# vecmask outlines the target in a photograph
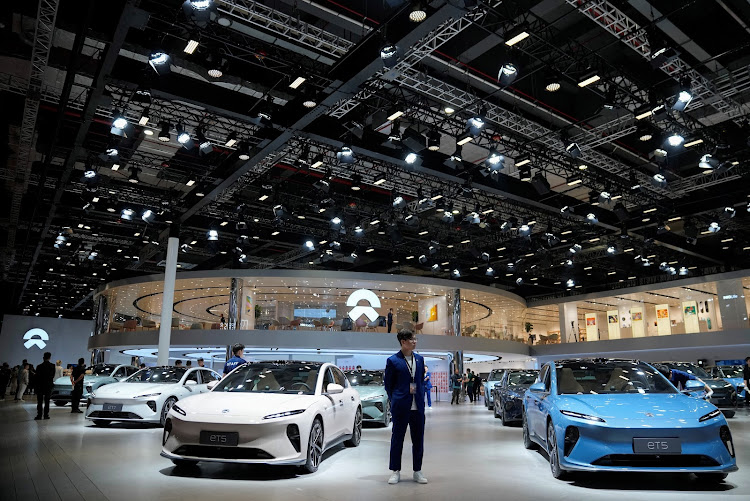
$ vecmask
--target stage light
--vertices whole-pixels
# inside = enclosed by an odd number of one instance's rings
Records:
[[[198,47],[199,46],[199,42],[195,40],[191,39],[189,39],[183,51],[188,54],[193,54]]]
[[[152,223],[155,219],[156,215],[155,214],[152,210],[148,209],[145,209],[141,215],[141,219],[148,224],[148,223]]]
[[[572,176],[568,177],[566,182],[568,186],[574,186],[583,182],[583,179],[579,176]]]
[[[171,60],[170,56],[163,52],[158,51],[153,53],[149,56],[149,64],[152,68],[159,76],[163,76],[169,74],[171,70],[170,66]]]
[[[186,0],[182,5],[183,12],[187,18],[196,24],[201,27],[205,27],[210,20],[210,15],[216,9],[213,0]]]
[[[159,141],[164,142],[168,142],[171,140],[170,129],[170,124],[166,122],[162,122],[161,127],[161,129],[158,136]]]
[[[297,89],[300,86],[306,81],[306,77],[304,77],[299,76],[295,78],[295,80],[288,86],[293,89]]]
[[[711,154],[704,154],[701,158],[698,164],[699,167],[703,169],[717,169],[720,165],[720,161],[712,156]]]
[[[571,288],[575,286],[575,281],[572,279],[568,279],[566,283],[566,286],[569,288]]]
[[[510,63],[506,63],[500,68],[497,79],[501,85],[506,86],[510,85],[518,76],[518,69],[514,64]]]
[[[354,152],[350,146],[342,146],[341,150],[336,153],[336,157],[341,164],[352,164],[356,162],[356,156]]]
[[[615,246],[611,245],[609,245],[606,250],[606,252],[610,255],[614,255],[616,252],[617,251]]]
[[[530,236],[531,232],[531,227],[527,224],[522,224],[519,228],[518,232],[520,237],[526,237]]]
[[[218,241],[219,237],[218,231],[214,229],[210,229],[207,233],[207,240],[210,241]]]
[[[681,267],[680,267],[678,272],[680,276],[685,276],[689,274],[689,271],[687,267],[683,266]]]
[[[715,221],[712,221],[708,226],[708,231],[711,233],[716,233],[720,231],[721,227],[719,223]]]
[[[418,157],[417,153],[412,152],[408,152],[410,153],[407,153],[404,159],[407,164],[413,164],[417,161]]]
[[[440,141],[441,137],[439,132],[433,128],[428,134],[427,138],[428,150],[433,151],[439,151],[440,147]]]
[[[227,138],[225,143],[225,147],[230,148],[234,146],[237,142],[237,133],[233,131],[227,136]]]
[[[531,36],[529,32],[522,28],[515,28],[508,30],[505,34],[505,44],[508,46],[512,46]]]
[[[555,74],[550,74],[545,77],[544,83],[545,85],[545,90],[548,92],[557,92],[561,87],[561,83],[559,77]]]
[[[381,49],[380,54],[381,60],[383,64],[386,69],[392,68],[398,60],[400,56],[400,49],[398,46],[391,44],[387,44]]]
[[[126,118],[122,115],[116,115],[112,123],[112,126],[117,129],[121,130],[125,129],[128,125],[128,122]]]
[[[676,147],[682,145],[684,142],[684,137],[680,134],[676,132],[673,132],[667,139],[667,144],[668,142],[669,146]]]
[[[527,182],[532,180],[531,171],[532,170],[528,167],[524,167],[526,168],[520,168],[519,171],[519,178],[521,181],[525,181]]]
[[[672,104],[672,109],[678,111],[684,111],[693,99],[692,87],[692,83],[689,77],[686,77],[681,80],[680,85],[680,89],[673,105]]]
[[[141,169],[137,167],[130,167],[130,174],[128,179],[128,183],[129,182],[133,184],[138,184],[140,181],[139,177],[139,173]]]
[[[407,204],[405,200],[402,196],[398,195],[394,197],[392,204],[393,208],[398,209],[403,209]]]
[[[306,240],[304,244],[304,247],[308,250],[313,250],[315,249],[315,245],[313,241],[311,240]]]
[[[576,253],[581,251],[582,250],[582,246],[579,244],[574,244],[569,250],[570,253],[572,254],[576,254]]]
[[[733,218],[736,214],[736,210],[732,207],[725,207],[722,212],[721,216],[725,219],[729,219]]]
[[[564,143],[566,153],[573,158],[578,158],[581,154],[581,150],[579,146],[576,142],[568,141],[566,140]]]
[[[515,282],[517,286],[521,286],[523,283],[524,282],[522,277],[518,277]]]
[[[612,201],[612,197],[610,193],[605,190],[600,193],[598,197],[599,203],[604,204],[608,203]]]
[[[125,220],[130,221],[132,220],[135,213],[136,212],[132,209],[128,208],[124,208],[121,212],[121,219]]]
[[[582,88],[587,86],[600,80],[600,76],[594,72],[595,73],[590,73],[588,74],[579,81],[577,85]]]
[[[657,187],[662,188],[666,187],[668,182],[667,181],[666,176],[661,172],[655,173],[652,177],[651,181],[653,185]]]
[[[467,129],[470,134],[475,137],[480,135],[482,130],[485,126],[485,122],[484,115],[478,115],[473,117],[472,117],[467,120]],[[457,139],[457,144],[462,145],[471,140],[471,139],[464,137]]]
[[[246,161],[250,159],[249,150],[249,148],[247,144],[243,142],[241,142],[238,149],[239,155],[238,153],[238,158],[243,161]]]
[[[409,20],[416,23],[422,22],[426,19],[427,15],[426,11],[424,7],[420,1],[415,1],[412,5],[411,10],[409,14]]]
[[[461,272],[459,268],[455,268],[452,270],[452,274],[453,278],[460,278],[461,276]]]

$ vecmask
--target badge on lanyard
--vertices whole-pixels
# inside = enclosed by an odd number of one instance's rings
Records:
[[[416,394],[416,383],[412,382],[411,384],[410,382],[410,394]]]

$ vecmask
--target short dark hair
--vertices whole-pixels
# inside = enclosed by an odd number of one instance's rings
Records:
[[[201,357],[197,359],[198,362],[203,361],[205,360]]]
[[[235,355],[240,351],[244,350],[245,348],[245,346],[244,345],[240,343],[237,343],[233,345],[232,350],[232,354]]]
[[[409,340],[413,338],[414,334],[411,330],[407,329],[401,329],[397,334],[397,340],[398,340],[400,344],[402,341]]]
[[[78,361],[78,365],[84,365],[85,363],[85,359],[83,358],[79,358]]]
[[[177,359],[179,360],[176,360],[175,365],[182,365],[182,363],[183,363],[181,359]]]
[[[746,362],[750,361],[750,356],[749,356],[745,358],[745,362]]]
[[[141,363],[140,366],[140,368],[145,368],[146,366],[146,364],[145,363]]]
[[[43,356],[43,360],[49,360],[51,357],[51,352],[45,352]]]

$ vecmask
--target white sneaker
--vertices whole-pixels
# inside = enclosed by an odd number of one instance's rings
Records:
[[[427,478],[425,477],[421,471],[418,471],[414,472],[413,477],[414,481],[421,484],[427,484],[428,482]]]
[[[397,484],[400,480],[400,471],[393,471],[390,477],[389,476],[388,484]]]

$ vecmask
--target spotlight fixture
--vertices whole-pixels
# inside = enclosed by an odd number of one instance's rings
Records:
[[[674,104],[672,105],[672,109],[678,111],[683,112],[691,102],[693,98],[692,83],[689,77],[684,77],[680,82],[679,92],[676,97]]]
[[[237,142],[238,141],[237,137],[238,137],[236,132],[232,131],[227,137],[225,144],[225,147],[230,148],[234,146]]]
[[[177,128],[177,141],[186,149],[190,149],[195,145],[189,133],[185,129],[183,124],[178,123]]]
[[[128,121],[127,120],[124,116],[123,114],[116,113],[114,119],[112,123],[112,127],[116,129],[121,130],[125,129],[128,125]]]
[[[606,189],[599,193],[598,200],[600,204],[606,204],[612,201],[612,197],[610,193]]]
[[[218,241],[219,237],[218,231],[214,229],[211,229],[207,231],[207,240],[210,241]]]
[[[550,74],[546,76],[544,81],[545,85],[545,90],[548,92],[557,92],[561,87],[561,82],[559,77],[555,74]]]
[[[668,183],[665,175],[662,170],[653,175],[651,179],[652,184],[656,187],[662,188],[666,187]]]
[[[495,275],[495,270],[490,266],[489,265],[485,272],[485,275],[489,277],[494,277]]]
[[[210,15],[216,9],[213,0],[186,0],[182,5],[183,12],[185,16],[196,24],[201,27],[205,27],[210,20]]]
[[[396,195],[393,200],[392,205],[394,209],[401,209],[405,208],[407,204],[404,198],[400,195]]]
[[[483,128],[484,128],[485,124],[486,109],[483,107],[480,111],[480,113],[472,117],[467,120],[467,130],[471,136],[475,137],[480,135]],[[464,137],[462,137],[457,140],[457,144],[462,145],[471,140]]]
[[[512,46],[522,41],[530,36],[530,33],[522,27],[516,27],[506,31],[505,36],[505,44],[508,46]]]
[[[246,161],[250,159],[249,148],[247,144],[243,142],[241,142],[239,147],[238,149],[239,153],[238,158],[243,161]]]
[[[578,158],[581,154],[581,150],[579,146],[576,142],[568,141],[566,140],[564,145],[565,147],[565,151],[570,157],[574,158]]]
[[[310,251],[315,249],[315,243],[311,240],[306,240],[304,243],[303,247],[307,250],[311,250]]]
[[[539,195],[545,195],[551,192],[551,188],[550,184],[541,172],[537,172],[531,180],[531,183]]]
[[[171,140],[170,129],[170,124],[167,122],[162,122],[161,127],[161,129],[158,136],[159,141],[164,142],[168,142]]]
[[[132,209],[128,208],[124,208],[121,212],[121,219],[123,220],[130,221],[132,220],[135,213],[136,212]]]
[[[575,286],[575,281],[572,279],[568,279],[566,283],[566,286],[569,288],[571,288]]]
[[[214,151],[213,145],[210,140],[206,138],[203,127],[199,127],[196,132],[197,140],[198,138],[199,155],[203,156],[209,154]]]
[[[148,63],[155,72],[160,76],[165,76],[171,72],[171,57],[167,54],[160,51],[152,53],[149,57],[149,61]]]
[[[339,163],[344,164],[352,164],[356,162],[356,156],[353,150],[350,146],[344,145],[336,154],[337,160],[338,158]]]
[[[525,181],[527,182],[532,180],[531,171],[532,170],[528,167],[523,167],[519,169],[519,178],[521,181]]]
[[[356,191],[360,191],[362,187],[362,180],[361,175],[360,175],[356,173],[352,175],[351,184],[351,190]]]
[[[699,168],[704,169],[717,169],[720,165],[720,161],[714,157],[710,154],[704,154],[701,158],[698,164]]]
[[[460,278],[461,276],[461,272],[459,268],[454,268],[451,274],[453,278]]]
[[[728,206],[723,209],[722,214],[721,214],[724,219],[729,219],[734,218],[735,214],[736,216],[736,210],[732,207],[728,207]]]
[[[613,245],[609,245],[606,250],[607,254],[612,255],[614,255],[615,254],[617,250],[615,246]]]
[[[128,183],[129,182],[133,184],[137,184],[141,181],[140,180],[138,175],[141,170],[140,168],[133,166],[134,167],[130,167],[130,174],[128,179]]]
[[[387,44],[381,49],[380,54],[381,60],[385,68],[388,69],[392,68],[396,63],[400,57],[401,50],[398,46],[391,44]]]
[[[581,251],[582,250],[582,246],[579,244],[574,244],[569,250],[570,253],[572,254],[576,254],[576,253]]]
[[[523,283],[524,282],[522,277],[518,277],[515,282],[517,286],[521,286]]]
[[[716,221],[712,221],[708,226],[708,231],[711,233],[715,233],[720,232],[721,228],[720,224]]]
[[[678,274],[681,276],[685,276],[689,274],[689,271],[687,267],[683,266],[681,266],[678,271]]]
[[[145,209],[141,215],[141,219],[148,224],[153,222],[154,221],[156,216],[154,212],[149,209]]]
[[[504,157],[493,148],[489,152],[489,153],[484,163],[490,168],[494,170],[501,169],[504,163]]]
[[[680,134],[677,132],[672,132],[667,138],[667,144],[672,147],[676,147],[682,145],[684,142],[684,137]]]
[[[412,4],[411,10],[409,14],[409,20],[413,22],[418,23],[423,21],[427,18],[427,13],[421,1],[413,1]]]
[[[518,69],[514,64],[510,63],[506,63],[502,65],[499,71],[497,79],[501,85],[506,86],[510,85],[518,76]]]
[[[590,72],[583,77],[578,83],[577,85],[582,88],[587,86],[600,80],[600,76],[595,72]]]
[[[407,164],[412,165],[416,163],[419,159],[419,157],[416,153],[412,152],[408,152],[405,156],[404,159]]]
[[[439,151],[440,147],[440,141],[441,137],[439,132],[435,129],[432,129],[428,134],[427,138],[428,150],[433,151]]]

